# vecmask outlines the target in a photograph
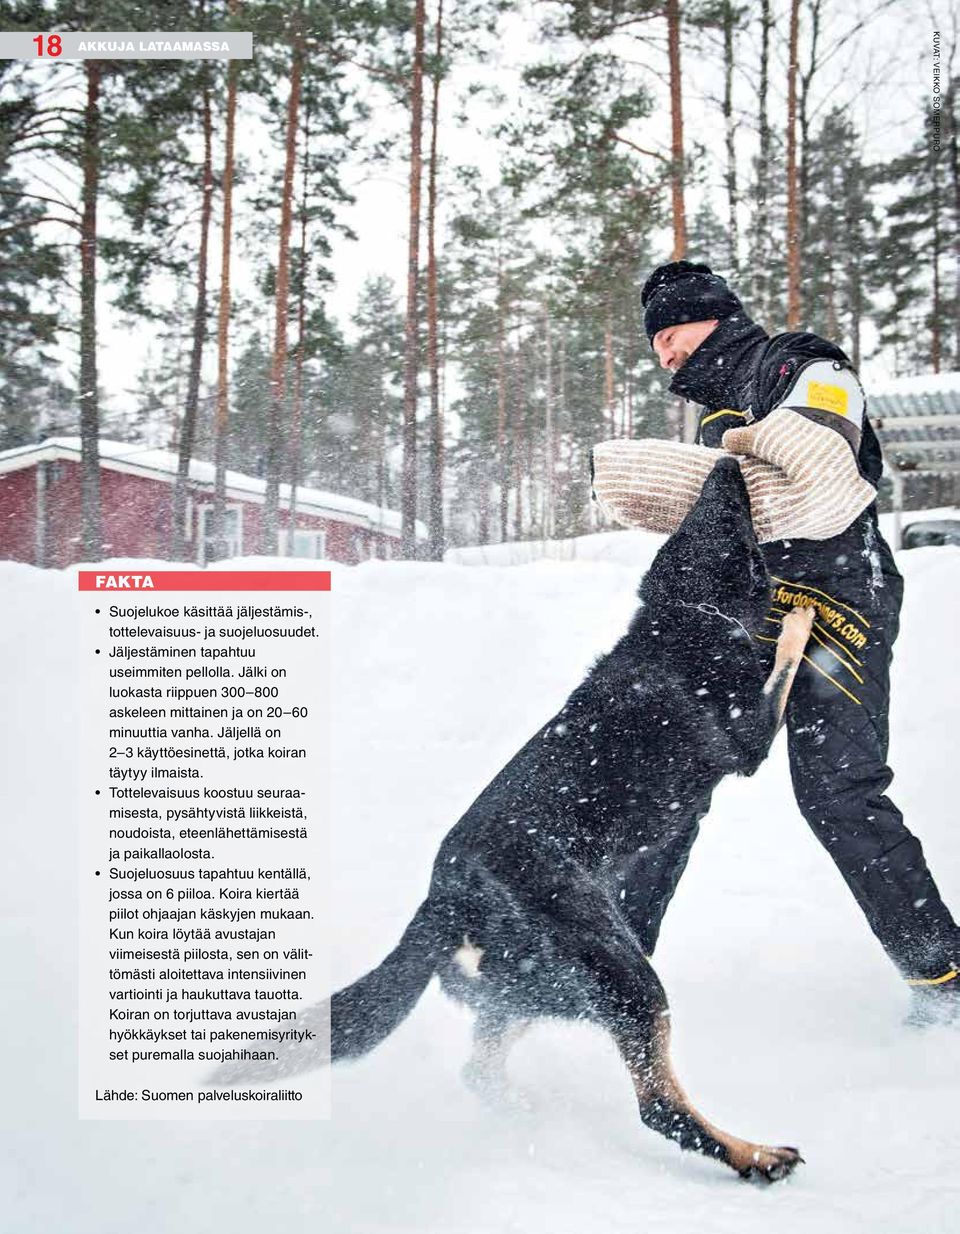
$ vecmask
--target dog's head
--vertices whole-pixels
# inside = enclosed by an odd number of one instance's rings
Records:
[[[747,490],[735,458],[719,460],[705,482],[699,498],[678,529],[658,553],[638,592],[645,606],[667,603],[702,604],[714,606],[722,613],[754,630],[761,624],[768,607],[770,581],[752,526]]]

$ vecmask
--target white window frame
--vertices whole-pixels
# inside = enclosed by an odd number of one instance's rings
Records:
[[[295,548],[297,536],[312,537],[314,544],[314,553],[310,556],[301,557],[305,560],[323,559],[326,555],[327,545],[327,530],[322,528],[305,528],[295,527],[293,534],[294,545],[289,547],[289,532],[285,530],[281,538],[283,554],[297,557],[298,553],[290,551],[291,547]]]

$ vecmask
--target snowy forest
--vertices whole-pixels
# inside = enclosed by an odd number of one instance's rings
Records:
[[[143,441],[177,453],[182,482],[172,486],[175,559],[192,457],[263,478],[266,488],[261,553],[277,552],[281,483],[331,490],[402,512],[403,556],[439,560],[450,545],[578,534],[590,528],[588,455],[593,442],[615,435],[684,437],[690,420],[667,390],[643,331],[639,289],[653,264],[676,257],[710,262],[767,330],[812,329],[841,344],[857,367],[872,364],[889,376],[940,373],[960,367],[960,156],[954,86],[960,67],[956,11],[898,0],[599,0],[169,0],[161,8],[114,0],[2,0],[0,24],[4,30],[252,30],[253,60],[0,62],[0,450],[61,433],[82,438],[84,558],[100,558],[98,440]]]

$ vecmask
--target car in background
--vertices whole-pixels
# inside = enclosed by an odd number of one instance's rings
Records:
[[[911,523],[904,529],[902,537],[902,547],[906,549],[931,546],[954,545],[960,546],[960,519],[939,519]]]

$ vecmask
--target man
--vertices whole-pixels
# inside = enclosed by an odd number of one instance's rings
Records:
[[[893,776],[886,763],[888,738],[889,668],[904,584],[878,528],[875,501],[840,534],[830,539],[776,540],[762,546],[774,586],[768,632],[753,632],[772,652],[780,616],[798,604],[815,606],[817,614],[808,649],[787,707],[788,745],[793,788],[800,810],[836,864],[878,939],[915,992],[915,1021],[960,1019],[960,932],[939,894],[918,842],[885,792]],[[847,357],[839,348],[809,332],[770,336],[748,317],[735,293],[708,266],[679,261],[658,267],[642,290],[645,330],[662,366],[675,373],[669,391],[701,406],[697,442],[750,456],[759,429],[751,427],[777,408],[788,407],[821,427],[827,425],[849,441],[860,475],[876,487],[882,471],[880,448],[866,415],[862,391]],[[647,951],[652,953],[666,907],[687,861],[700,821],[695,817],[624,873],[624,906]]]

